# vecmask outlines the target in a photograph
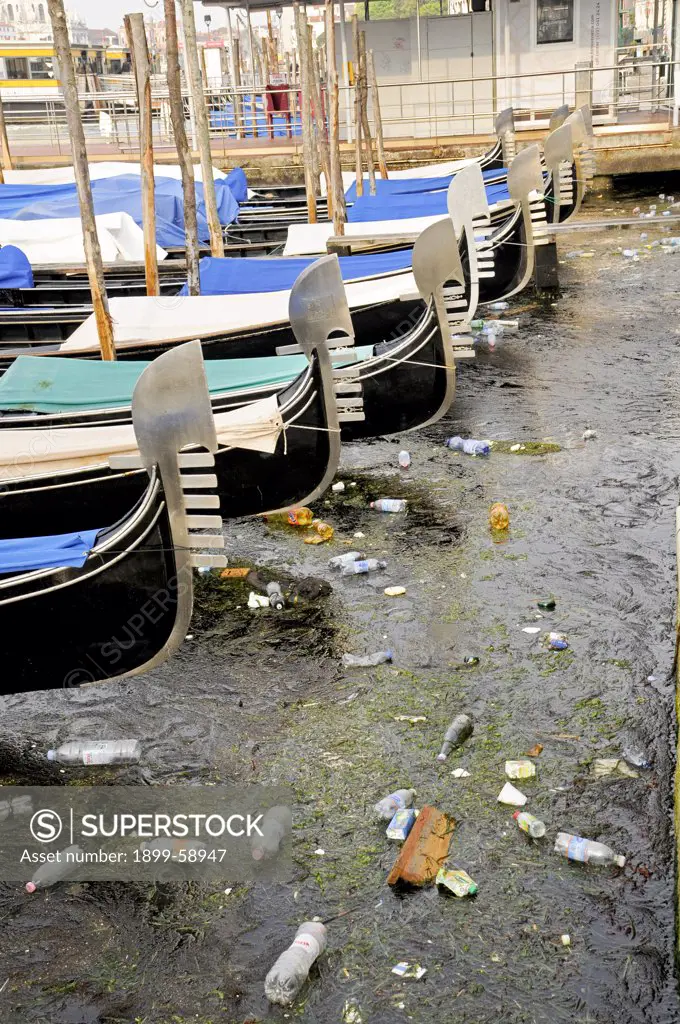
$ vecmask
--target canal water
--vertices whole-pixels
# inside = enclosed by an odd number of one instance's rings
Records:
[[[140,737],[146,754],[142,766],[104,772],[107,783],[287,782],[295,792],[294,870],[285,884],[64,884],[30,897],[19,887],[0,888],[0,1011],[3,1024],[206,1024],[269,1021],[341,1022],[351,1004],[365,1023],[670,1024],[680,1019],[673,960],[673,846],[675,521],[680,465],[680,256],[644,246],[670,237],[641,223],[639,230],[571,234],[560,240],[562,295],[539,302],[526,293],[507,312],[520,320],[520,332],[478,342],[476,362],[459,367],[456,403],[447,419],[419,433],[346,446],[339,478],[347,487],[314,507],[336,530],[332,543],[307,547],[297,532],[246,520],[228,525],[227,542],[231,565],[257,565],[263,580],[325,579],[333,589],[307,584],[308,600],[281,615],[246,609],[248,586],[213,576],[199,578],[195,622],[178,657],[145,678],[64,693],[18,696],[4,701],[3,734],[21,747],[1,746],[3,782],[41,781],[40,751],[73,737]],[[405,785],[417,789],[417,806],[432,804],[456,818],[450,858],[479,883],[475,899],[451,900],[430,888],[397,897],[384,881],[397,852],[371,810],[378,797]],[[328,920],[329,945],[292,1010],[270,1008],[263,995],[263,977],[300,922],[316,915]],[[496,798],[505,781],[504,763],[541,743],[536,779],[518,783],[549,832],[542,841],[528,840]],[[603,840],[627,858],[624,870],[568,863],[551,850],[558,830]],[[674,187],[659,179],[594,196],[585,216],[623,216]],[[326,561],[352,545],[389,564],[369,577],[338,578]],[[652,765],[636,777],[594,775],[593,760],[618,757],[629,746],[643,749]],[[445,727],[459,711],[474,715],[475,733],[445,764],[435,762]],[[489,458],[469,458],[443,446],[452,433],[498,441]],[[394,664],[359,670],[342,669],[342,652],[365,653],[393,649]],[[512,523],[506,536],[492,537],[486,521],[494,501],[506,502]],[[379,515],[368,505],[382,495],[408,498],[407,515]],[[390,971],[401,960],[428,969],[421,981],[400,979]],[[569,649],[551,653],[542,642],[550,629],[567,634]],[[83,773],[68,767],[56,780],[82,783]],[[408,473],[397,467],[402,447],[413,456]],[[539,613],[537,601],[553,596],[556,610]],[[383,595],[388,584],[407,588],[400,599]],[[639,249],[638,261],[622,256],[620,247]]]

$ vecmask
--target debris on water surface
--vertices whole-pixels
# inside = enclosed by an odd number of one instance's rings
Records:
[[[363,1020],[360,1007],[354,1002],[347,1001],[344,1005],[342,1017],[344,1024],[363,1024]]]
[[[560,938],[563,946],[567,947],[571,945],[571,939],[569,934],[562,934]]]
[[[375,812],[384,820],[390,821],[398,810],[410,807],[416,795],[415,789],[399,789],[381,799],[374,807]]]
[[[468,655],[463,658],[463,664],[468,667],[472,667],[478,665],[480,660],[478,656],[472,656]]]
[[[344,667],[373,667],[393,660],[393,652],[390,650],[383,650],[370,655],[358,656],[348,653],[343,654],[342,661]]]
[[[561,651],[566,649],[569,647],[569,643],[565,635],[557,632],[551,632],[547,635],[546,642],[547,646],[552,650]]]
[[[392,887],[399,886],[415,887],[431,884],[448,857],[450,843],[454,825],[453,818],[432,806],[425,806],[421,810],[387,878],[387,884]]]
[[[403,978],[411,978],[418,980],[424,976],[427,972],[427,969],[418,964],[414,964],[412,965],[407,962],[398,962],[392,969],[392,973]]]
[[[505,772],[507,777],[511,779],[527,779],[536,776],[536,766],[532,761],[524,759],[518,760],[506,760],[505,765]]]
[[[542,744],[538,743],[531,748],[526,752],[527,756],[532,757],[539,757],[544,748]]]
[[[395,597],[404,596],[407,592],[405,587],[401,586],[391,586],[384,589],[385,596],[391,597]]]
[[[622,756],[628,763],[636,767],[647,769],[651,767],[651,762],[646,754],[641,750],[636,748],[626,747],[622,752]]]
[[[334,535],[334,528],[330,525],[319,519],[314,519],[312,522],[303,539],[304,543],[314,545],[324,543],[332,539]]]
[[[591,769],[592,773],[595,777],[604,777],[618,773],[630,778],[639,778],[639,773],[632,768],[624,760],[616,758],[598,758],[593,761]]]
[[[411,464],[411,456],[409,452],[405,450],[399,452],[398,460],[399,464],[402,469],[408,469]]]
[[[520,829],[526,833],[532,838],[541,838],[545,836],[546,832],[546,826],[542,821],[533,815],[527,812],[515,811],[512,816]]]
[[[472,735],[474,728],[474,722],[471,716],[464,714],[458,714],[448,727],[445,733],[443,743],[440,752],[437,756],[437,761],[444,762],[454,748],[460,746]]]
[[[325,926],[318,920],[304,922],[298,929],[294,941],[279,957],[267,975],[264,984],[265,995],[270,1002],[283,1006],[290,1006],[307,979],[312,963],[325,951],[327,944],[327,935]]]
[[[436,885],[441,890],[445,890],[460,898],[473,895],[478,892],[478,885],[463,869],[455,868],[441,868],[436,877]]]
[[[453,770],[450,774],[455,778],[466,778],[470,777],[470,772],[463,768],[460,767]]]
[[[476,456],[488,456],[490,451],[490,445],[488,441],[469,439],[464,439],[459,436],[455,436],[448,438],[445,442],[445,446],[452,450],[461,451],[467,455]]]
[[[376,511],[387,513],[398,513],[405,512],[407,508],[407,501],[404,499],[381,498],[374,501],[370,502],[370,507]]]
[[[405,841],[413,827],[418,815],[416,810],[412,808],[404,808],[397,811],[394,815],[386,829],[386,835],[388,839],[399,841]]]
[[[497,502],[492,505],[489,511],[489,525],[492,530],[497,531],[503,531],[508,529],[510,520],[508,508],[503,503]]]
[[[541,610],[550,611],[554,610],[556,606],[556,602],[554,598],[550,597],[551,598],[542,599],[537,602],[537,607]]]
[[[407,722],[412,725],[427,721],[426,716],[418,715],[420,716],[411,716],[402,714],[400,715],[394,716],[394,721],[401,722]]]
[[[251,609],[257,609],[270,607],[270,601],[268,596],[257,594],[253,591],[251,591],[248,598],[248,607]]]
[[[345,482],[340,481],[333,484],[331,490],[335,493],[342,493],[345,489]]]
[[[524,806],[528,798],[510,783],[506,783],[497,797],[497,801],[504,804],[514,806]]]
[[[595,430],[588,428],[583,432],[582,439],[585,441],[597,438],[597,434]]]
[[[540,627],[528,627],[523,627],[522,632],[529,634],[536,634],[541,631]]]

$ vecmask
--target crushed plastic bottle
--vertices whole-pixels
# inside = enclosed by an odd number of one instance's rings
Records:
[[[416,795],[415,789],[400,789],[379,800],[374,807],[376,814],[384,820],[391,820],[398,811],[411,806]]]
[[[412,808],[403,808],[395,813],[386,830],[386,837],[389,839],[402,842],[406,840],[417,818],[417,812]]]
[[[67,742],[56,749],[47,750],[47,760],[68,764],[97,765],[138,762],[141,758],[141,744],[139,740],[126,739],[122,740],[90,741],[84,740]]]
[[[252,590],[249,594],[247,605],[252,610],[269,607],[270,605],[269,597],[264,595],[259,594]]]
[[[590,864],[594,866],[604,866],[613,865],[624,868],[626,860],[624,856],[616,854],[613,850],[604,844],[571,834],[560,832],[555,841],[554,851],[566,857],[571,860]]]
[[[403,499],[381,498],[370,503],[370,507],[377,511],[387,513],[398,513],[405,512],[407,508],[407,501]]]
[[[375,559],[364,559],[357,560],[347,565],[343,566],[341,571],[343,576],[363,574],[377,570],[384,570],[387,566],[387,562]]]
[[[341,569],[345,566],[351,564],[355,561],[364,559],[365,555],[361,552],[357,551],[350,551],[340,555],[336,556],[330,559],[328,564],[331,569]]]
[[[508,529],[510,520],[508,509],[503,503],[494,503],[489,510],[489,525],[492,530],[501,531]]]
[[[282,592],[280,583],[273,581],[266,585],[266,590],[269,600],[269,606],[278,611],[283,610],[285,606],[285,600]]]
[[[437,756],[437,760],[441,762],[445,761],[452,750],[461,745],[473,734],[474,724],[472,717],[466,714],[459,714],[451,723],[446,731],[440,753]]]
[[[371,655],[361,656],[357,656],[350,653],[343,654],[342,660],[344,667],[373,667],[393,660],[393,652],[389,650],[377,652]]]
[[[536,774],[536,767],[534,763],[527,759],[519,759],[517,760],[506,760],[505,765],[505,772],[507,777],[514,780],[533,778]]]
[[[478,885],[463,869],[457,868],[441,868],[436,876],[435,883],[440,890],[444,889],[450,892],[458,898],[462,898],[473,895],[478,892]]]
[[[275,805],[266,811],[259,826],[262,835],[257,835],[255,829],[250,838],[251,852],[253,859],[257,861],[265,860],[274,857],[278,852],[281,844],[286,836],[290,835],[292,830],[292,815],[290,807],[286,805]]]
[[[648,769],[651,767],[651,762],[645,752],[637,748],[627,747],[622,752],[623,759],[631,765],[639,768]]]
[[[318,519],[313,519],[309,529],[306,533],[303,539],[304,543],[315,545],[326,542],[332,539],[334,535],[334,528],[330,525]]]
[[[461,451],[467,455],[476,456],[488,456],[490,452],[490,446],[488,441],[469,439],[464,439],[459,436],[449,437],[445,442],[445,446],[452,450]]]
[[[312,524],[314,517],[312,510],[306,507],[300,507],[286,512],[272,513],[267,513],[264,517],[266,522],[284,523],[296,527],[304,527]]]
[[[526,833],[532,838],[541,838],[545,836],[546,832],[546,825],[539,819],[530,813],[518,810],[514,812],[512,816],[520,829]]]
[[[39,889],[45,888],[53,885],[72,874],[78,865],[77,857],[84,854],[80,847],[75,844],[65,849],[56,852],[56,860],[42,864],[34,874],[30,881],[26,883],[25,888],[28,893],[32,893]]]
[[[401,468],[405,470],[409,468],[411,464],[411,456],[409,452],[405,450],[399,451],[398,461]]]
[[[298,929],[294,941],[279,957],[267,975],[264,984],[265,995],[270,1002],[283,1006],[290,1006],[306,981],[312,964],[325,951],[327,944],[327,934],[325,926],[319,921],[306,921]]]

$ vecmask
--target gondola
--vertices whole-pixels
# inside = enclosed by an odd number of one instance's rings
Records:
[[[330,332],[341,331],[343,349],[350,349],[353,343],[351,322],[335,257],[325,257],[300,276],[290,295],[293,334],[309,364],[288,386],[273,385],[212,397],[217,442],[214,485],[228,515],[239,516],[281,509],[312,501],[330,485],[340,459],[340,425],[361,423],[364,416],[361,382],[351,368],[334,374],[326,338]],[[104,515],[119,514],[140,498],[145,478],[133,450],[129,407],[78,414],[10,417],[1,419],[0,534],[13,536],[19,523],[35,525],[44,517],[44,498],[49,494],[51,527],[57,529],[77,516],[87,529]]]
[[[192,565],[225,565],[223,555],[196,553],[207,548],[218,550],[223,544],[220,515],[203,516],[186,513],[190,475],[183,472],[192,458],[178,453],[188,444],[201,446],[201,465],[208,465],[217,446],[199,344],[189,343],[163,355],[140,378],[133,397],[132,416],[143,469],[137,494],[119,517],[107,504],[99,508],[100,518],[90,524],[78,509],[68,522],[69,534],[44,536],[45,525],[54,530],[53,510],[58,494],[26,490],[20,500],[24,506],[32,501],[43,514],[35,519],[35,532],[16,510],[15,495],[2,494],[2,511],[17,529],[10,536],[22,538],[0,545],[0,620],[3,656],[2,693],[6,695],[41,689],[53,689],[133,675],[150,670],[171,656],[187,634],[192,610]],[[194,477],[196,496],[189,500],[194,507],[204,508],[200,478]],[[220,531],[209,534],[195,532],[197,527]]]

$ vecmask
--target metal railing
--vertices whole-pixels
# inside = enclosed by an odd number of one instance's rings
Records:
[[[552,110],[563,104],[578,105],[589,102],[597,124],[650,120],[660,124],[677,124],[675,81],[680,71],[676,62],[639,58],[606,67],[569,69],[530,74],[380,84],[382,122],[386,138],[427,138],[435,140],[453,136],[491,134],[496,112],[512,105],[517,127],[546,124]],[[276,94],[288,97],[288,112],[267,110],[269,94],[265,88],[211,89],[205,93],[212,138],[218,150],[220,141],[225,154],[234,141],[283,139],[296,144],[301,140],[299,86],[293,85]],[[138,149],[138,121],[135,95],[131,87],[81,95],[81,108],[86,137],[92,149],[100,142],[103,152],[130,153]],[[8,108],[6,118],[10,145],[42,145],[58,154],[69,154],[69,140],[64,108],[59,96],[43,100],[35,110],[16,111]],[[153,142],[160,150],[174,146],[167,90],[157,85],[153,92]],[[354,128],[344,122],[346,105],[340,97],[341,137],[347,138]],[[193,132],[189,97],[185,98],[188,138]]]

